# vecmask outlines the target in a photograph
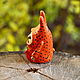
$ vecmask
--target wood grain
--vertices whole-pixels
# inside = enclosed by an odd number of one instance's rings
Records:
[[[55,52],[52,62],[44,64],[37,64],[31,63],[26,59],[24,53],[23,55],[21,54],[22,55],[14,54],[7,55],[3,56],[5,55],[0,56],[0,80],[80,80],[80,56],[70,56],[69,54],[61,52],[57,52],[56,54]]]

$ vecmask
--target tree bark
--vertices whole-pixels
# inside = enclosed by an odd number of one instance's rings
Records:
[[[51,62],[44,64],[39,64],[31,63],[26,59],[24,54],[14,54],[4,55],[0,56],[0,80],[80,80],[80,56],[71,55],[67,53],[63,52],[55,52],[53,58],[52,62]]]

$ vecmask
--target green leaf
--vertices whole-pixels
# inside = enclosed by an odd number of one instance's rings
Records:
[[[12,34],[8,34],[7,39],[9,43],[14,44],[15,44],[15,39],[13,35]]]
[[[9,22],[10,27],[13,31],[17,31],[18,29],[18,25],[15,23],[11,21],[12,22]]]
[[[6,43],[6,50],[9,51],[13,51],[14,49],[12,44],[8,43],[7,45]]]

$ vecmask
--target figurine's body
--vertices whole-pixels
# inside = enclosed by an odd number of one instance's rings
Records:
[[[31,34],[27,37],[29,38],[27,42],[27,44],[28,50],[25,52],[27,57],[29,61],[37,63],[44,63],[48,62],[52,60],[53,52],[54,52],[53,45],[52,35],[50,31],[47,26],[46,21],[45,13],[42,11],[40,11],[40,24],[36,27],[31,29]]]

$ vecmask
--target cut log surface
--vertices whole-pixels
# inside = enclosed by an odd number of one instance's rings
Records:
[[[72,56],[67,53],[61,52],[55,52],[53,58],[52,62],[51,62],[44,64],[39,64],[31,63],[27,60],[26,59],[24,54],[18,55],[19,54],[14,54],[4,55],[0,56],[0,80],[80,80],[80,56]]]

